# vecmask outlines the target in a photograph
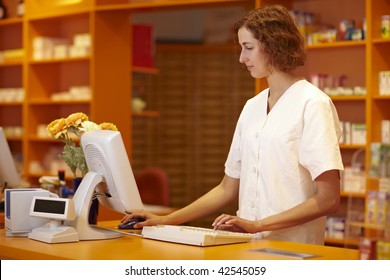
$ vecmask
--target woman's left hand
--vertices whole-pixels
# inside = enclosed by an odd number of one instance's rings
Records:
[[[257,228],[257,223],[256,221],[252,221],[237,217],[238,216],[233,216],[225,214],[223,214],[218,217],[215,220],[212,225],[213,226],[215,230],[224,230],[236,232],[240,232],[255,233],[259,231]]]

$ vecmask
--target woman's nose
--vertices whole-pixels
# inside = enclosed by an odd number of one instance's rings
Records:
[[[246,60],[247,62],[247,60],[242,51],[241,52],[239,58],[239,62],[241,63],[245,63]]]

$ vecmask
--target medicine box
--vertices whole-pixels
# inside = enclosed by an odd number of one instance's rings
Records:
[[[382,120],[381,125],[381,142],[384,144],[390,144],[390,120]]]
[[[379,95],[390,95],[390,71],[382,71],[380,72],[379,73]]]
[[[376,259],[379,260],[390,260],[390,241],[382,240],[381,240],[377,242],[376,247]]]

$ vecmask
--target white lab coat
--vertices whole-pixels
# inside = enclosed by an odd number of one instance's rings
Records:
[[[239,204],[238,216],[250,220],[258,220],[289,209],[313,196],[316,192],[315,178],[324,172],[333,169],[342,170],[343,166],[338,143],[341,132],[341,128],[336,110],[330,98],[315,86],[305,80],[300,80],[288,88],[267,115],[268,88],[247,101],[238,121],[231,146],[225,166],[225,174],[231,177],[240,179]],[[316,244],[324,244],[325,216],[301,225],[262,234],[269,239],[277,239]]]

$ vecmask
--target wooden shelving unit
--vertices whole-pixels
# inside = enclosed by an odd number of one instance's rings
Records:
[[[9,50],[23,49],[23,27],[24,19],[20,17],[14,17],[14,11],[9,8],[8,13],[12,17],[0,20],[0,50],[1,52]],[[23,83],[24,57],[15,57],[11,59],[9,58],[0,60],[0,88],[23,88]],[[7,127],[22,127],[22,120],[24,113],[22,101],[7,101],[0,103],[0,126]],[[24,137],[20,136],[9,136],[8,140],[14,156],[20,156],[23,152],[23,145]],[[7,0],[2,2],[7,5],[11,2]]]

